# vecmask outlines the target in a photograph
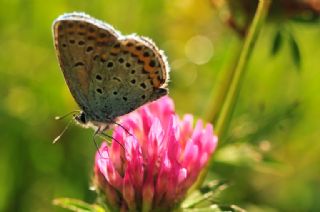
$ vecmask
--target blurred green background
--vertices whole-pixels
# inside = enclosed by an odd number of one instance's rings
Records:
[[[125,34],[135,33],[152,38],[167,54],[171,68],[170,95],[175,101],[178,114],[191,113],[197,117],[205,119],[215,93],[225,72],[232,68],[242,43],[242,39],[222,22],[220,10],[212,6],[211,1],[185,0],[138,1],[122,0],[116,1],[80,0],[76,1],[2,0],[0,4],[0,138],[0,211],[61,211],[51,204],[52,199],[58,197],[69,197],[81,199],[91,202],[95,199],[95,194],[89,190],[95,147],[92,141],[92,131],[75,126],[70,128],[55,146],[51,141],[62,131],[68,120],[55,121],[53,117],[78,109],[68,90],[58,65],[53,45],[51,27],[53,20],[63,13],[75,11],[83,11],[99,19],[106,21]],[[220,143],[208,179],[227,179],[231,186],[218,198],[221,203],[238,205],[250,211],[320,211],[320,82],[320,23],[306,23],[288,20],[268,22],[264,27],[249,63],[248,70],[229,133],[226,139]],[[275,56],[270,54],[279,28],[284,34],[282,47]],[[298,58],[292,56],[292,46],[288,40],[292,34],[299,47],[301,58],[300,69],[297,64]]]

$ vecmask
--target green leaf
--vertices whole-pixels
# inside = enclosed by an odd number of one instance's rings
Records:
[[[301,57],[300,50],[298,44],[296,40],[292,34],[290,34],[290,38],[289,40],[291,49],[291,53],[293,60],[293,61],[297,68],[299,70],[301,66]]]
[[[69,198],[58,198],[53,200],[53,204],[60,207],[71,210],[71,211],[84,212],[106,212],[103,208],[98,205],[94,204],[90,204],[85,202],[81,200]]]
[[[283,38],[282,34],[280,30],[278,30],[275,35],[273,40],[273,44],[271,53],[274,57],[277,54],[282,46],[283,42]]]

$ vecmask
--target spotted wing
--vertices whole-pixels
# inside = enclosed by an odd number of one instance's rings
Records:
[[[107,115],[106,119],[113,119],[117,117],[128,113],[146,103],[157,99],[167,94],[166,88],[168,77],[168,73],[169,69],[164,56],[150,40],[136,36],[128,36],[126,37],[121,37],[112,47],[110,51],[105,55],[100,55],[100,60],[95,60],[92,78],[94,82],[89,89],[89,96],[95,110],[100,112],[99,117],[103,117]]]
[[[82,13],[69,13],[61,16],[55,20],[53,26],[54,42],[61,69],[62,69],[65,79],[71,93],[78,104],[83,110],[89,114],[93,112],[90,104],[89,91],[91,80],[92,71],[95,67],[94,60],[104,52],[108,52],[111,47],[116,41],[119,34],[112,27],[104,23],[94,19],[87,15]]]

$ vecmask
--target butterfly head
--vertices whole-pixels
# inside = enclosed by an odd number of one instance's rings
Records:
[[[74,117],[74,118],[79,124],[83,125],[87,125],[88,123],[88,119],[85,113],[86,112],[81,111],[79,114],[75,114]]]
[[[112,123],[114,123],[114,121],[110,119],[107,123],[106,121],[103,122],[95,120],[92,120],[90,117],[86,112],[82,111],[79,113],[74,115],[74,119],[77,123],[86,128],[93,128],[96,132],[101,133],[109,128]]]

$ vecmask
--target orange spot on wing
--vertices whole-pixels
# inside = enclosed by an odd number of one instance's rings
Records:
[[[155,78],[152,79],[153,85],[154,87],[159,88],[160,86],[160,81]]]
[[[118,54],[120,51],[120,49],[113,48],[110,50],[111,54]]]
[[[149,73],[149,77],[154,87],[158,88],[162,85],[164,80],[163,80],[165,76],[162,75],[164,75],[163,71],[159,71],[157,74],[156,71],[159,70],[159,67],[154,66],[150,66],[150,61],[155,58],[151,57],[146,57],[143,55],[144,51],[145,48],[149,48],[145,46],[139,49],[137,49],[137,42],[133,40],[125,40],[127,41],[123,41],[123,45],[122,45],[121,49],[129,52],[134,55],[138,58],[138,60],[143,62],[143,70]],[[160,63],[161,65],[160,59],[161,58],[157,58],[156,57],[157,63]],[[130,43],[130,45],[127,44]]]

